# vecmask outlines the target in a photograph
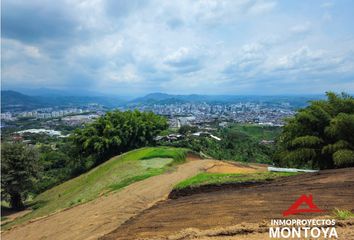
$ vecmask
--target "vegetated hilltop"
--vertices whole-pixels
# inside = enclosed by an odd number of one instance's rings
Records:
[[[268,163],[272,163],[272,156],[274,152],[274,145],[273,143],[279,135],[281,131],[281,127],[267,126],[260,126],[248,124],[232,124],[224,128],[219,128],[212,133],[222,140],[218,141],[208,136],[195,136],[191,133],[196,130],[190,130],[183,128],[187,130],[182,134],[186,134],[186,138],[172,142],[167,141],[160,143],[168,146],[183,147],[188,148],[198,152],[202,152],[216,159],[223,159],[247,162]],[[269,141],[270,144],[263,144],[262,140]]]
[[[56,211],[63,209],[92,200],[103,194],[120,189],[130,184],[162,173],[179,163],[184,162],[188,150],[168,147],[153,147],[149,148],[143,148],[131,151],[113,158],[100,165],[88,172],[48,190],[40,194],[34,198],[31,204],[34,210],[30,213],[6,225],[5,228],[12,226],[19,223],[27,221],[31,219],[47,215]]]

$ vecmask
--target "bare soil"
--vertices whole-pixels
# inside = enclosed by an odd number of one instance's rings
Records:
[[[60,212],[49,215],[15,227],[1,234],[2,239],[9,240],[28,239],[26,240],[49,239],[71,240],[78,239],[95,239],[114,230],[127,220],[139,214],[144,210],[149,208],[158,202],[167,199],[168,195],[171,191],[174,185],[185,179],[193,176],[200,172],[205,171],[211,168],[216,164],[220,164],[220,161],[212,160],[202,160],[194,156],[189,156],[186,163],[178,166],[174,171],[157,176],[132,184],[119,191],[98,198],[90,202],[70,208]]]
[[[282,212],[286,210],[293,204],[295,200],[303,194],[312,194],[314,203],[325,212],[321,213],[305,213],[289,216],[289,218],[306,218],[333,217],[329,216],[334,208],[354,210],[354,168],[328,170],[317,173],[309,173],[275,180],[268,184],[257,185],[245,187],[241,186],[214,189],[213,191],[201,192],[195,194],[161,202],[126,222],[110,233],[101,238],[102,240],[117,239],[208,239],[268,239],[268,225],[271,219],[283,218]],[[353,220],[339,222],[338,231],[340,239],[354,239]]]
[[[179,232],[168,236],[162,237],[145,238],[145,240],[187,240],[196,239],[200,240],[204,239],[209,240],[260,240],[269,239],[269,227],[272,226],[265,221],[259,224],[251,223],[244,223],[231,226],[227,227],[221,227],[205,230],[201,230],[194,228],[188,228],[183,230]],[[354,219],[347,220],[336,220],[336,229],[339,239],[349,240],[354,239]],[[327,219],[331,219],[333,216],[322,216]]]
[[[220,161],[215,163],[212,167],[208,168],[206,172],[213,173],[223,173],[227,174],[238,173],[250,173],[267,171],[267,167],[266,165],[256,164],[248,164],[248,165],[235,162]]]

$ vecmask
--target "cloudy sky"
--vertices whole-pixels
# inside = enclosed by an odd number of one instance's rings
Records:
[[[2,0],[2,86],[7,89],[26,88],[40,88],[69,89],[126,95],[143,94],[151,92],[221,94],[297,94],[322,93],[328,90],[354,92],[354,1],[346,0],[335,1],[303,0],[284,1],[267,0],[108,0]]]

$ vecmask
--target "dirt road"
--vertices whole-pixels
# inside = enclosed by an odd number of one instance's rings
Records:
[[[326,211],[325,213],[311,213],[296,215],[295,218],[312,218],[330,214],[335,207],[354,211],[354,168],[330,170],[295,176],[284,179],[279,179],[267,184],[249,187],[220,188],[210,192],[199,193],[162,202],[145,211],[135,218],[129,220],[114,231],[102,238],[103,240],[120,239],[126,240],[131,239],[264,239],[267,234],[264,230],[271,219],[282,218],[282,214],[301,194],[312,194],[315,204],[320,208]],[[353,221],[346,226],[339,227],[338,231],[344,239],[354,239],[354,225]]]
[[[140,213],[144,210],[150,207],[159,201],[166,199],[175,184],[202,171],[212,168],[215,164],[219,164],[219,161],[211,160],[202,160],[193,158],[189,158],[187,163],[181,165],[174,171],[150,178],[133,184],[115,193],[110,194],[107,196],[103,196],[91,202],[74,207],[55,214],[14,228],[2,234],[2,239],[9,240],[27,239],[25,240],[50,239],[70,240],[79,239],[95,239],[113,230],[130,218]]]

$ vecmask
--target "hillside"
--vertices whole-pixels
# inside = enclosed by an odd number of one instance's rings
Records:
[[[222,104],[229,103],[250,102],[266,104],[271,105],[275,104],[276,105],[282,102],[287,102],[295,108],[302,107],[306,106],[310,100],[316,100],[324,97],[320,95],[297,95],[277,96],[237,95],[203,95],[197,94],[181,95],[161,93],[152,93],[144,96],[134,99],[127,103],[129,105],[152,104],[164,104],[187,103],[203,103],[203,102],[216,104],[217,103]]]
[[[59,106],[63,107],[81,106],[89,104],[99,104],[109,108],[116,107],[126,101],[122,98],[118,97],[106,96],[92,96],[62,95],[65,93],[58,94],[44,95],[40,95],[36,96],[23,94],[19,92],[10,90],[1,91],[1,102],[2,112],[11,111],[17,110],[20,111],[30,110],[38,108]]]
[[[169,169],[175,164],[183,162],[186,156],[187,149],[167,148],[161,147],[159,148],[144,148],[128,152],[119,156],[113,158],[88,172],[46,191],[34,198],[32,205],[33,211],[25,216],[5,226],[6,228],[19,223],[27,221],[34,218],[44,216],[53,212],[87,202],[107,193],[124,187],[134,182],[142,180],[155,175],[159,175]]]
[[[221,104],[230,103],[249,102],[260,103],[270,105],[277,105],[283,102],[288,102],[292,107],[296,108],[306,106],[309,100],[321,99],[323,96],[315,95],[293,96],[273,96],[219,95],[200,95],[196,94],[184,95],[175,95],[163,93],[153,93],[128,101],[127,98],[118,96],[90,95],[94,93],[80,93],[66,92],[51,90],[45,90],[41,91],[37,90],[30,91],[28,90],[23,93],[17,91],[6,90],[1,91],[2,109],[3,112],[11,110],[29,110],[42,107],[65,106],[80,106],[95,103],[110,108],[121,106],[154,105],[152,104],[167,104],[200,103]]]
[[[198,156],[188,153],[187,149],[155,147],[138,149],[116,157],[85,174],[62,184],[40,195],[35,199],[38,209],[6,226],[2,236],[4,240],[21,239],[35,240],[44,239],[132,239],[164,237],[178,232],[178,235],[188,234],[185,229],[192,227],[200,234],[208,234],[202,231],[216,228],[217,236],[234,236],[234,233],[225,232],[225,227],[235,228],[237,233],[240,227],[249,233],[258,232],[258,223],[281,215],[282,211],[292,203],[295,197],[306,192],[314,193],[318,206],[330,212],[335,206],[341,209],[351,209],[353,169],[331,170],[310,174],[305,174],[272,180],[276,177],[292,175],[287,173],[266,173],[266,165],[239,163],[209,159],[202,159]],[[181,189],[181,184],[192,191],[172,199],[167,199],[173,189]],[[332,200],[340,195],[344,201],[339,203]],[[246,225],[239,226],[240,221],[244,221]],[[14,228],[7,229],[15,224]],[[344,232],[349,229],[344,227]]]
[[[2,112],[5,112],[9,110],[18,110],[16,109],[23,110],[27,110],[38,107],[47,106],[49,105],[43,101],[42,101],[36,97],[25,95],[21,93],[14,91],[1,91],[1,104]]]
[[[61,208],[61,201],[58,197],[59,193],[62,195],[68,194],[72,200],[79,195],[76,189],[76,184],[82,184],[80,188],[81,193],[90,193],[88,188],[93,187],[96,193],[100,193],[95,200],[48,215],[38,218],[16,226],[2,233],[2,239],[16,240],[21,239],[33,240],[46,239],[70,240],[75,239],[96,239],[110,232],[128,220],[136,216],[157,203],[166,199],[173,188],[179,182],[194,176],[201,172],[216,168],[222,167],[225,163],[210,159],[204,159],[192,154],[188,155],[185,163],[176,166],[164,168],[166,171],[162,174],[154,176],[131,184],[118,191],[111,192],[106,194],[105,190],[109,189],[113,181],[111,179],[120,174],[128,167],[134,169],[142,163],[151,165],[146,169],[151,169],[158,161],[160,166],[162,161],[166,163],[167,160],[173,158],[175,163],[180,162],[185,158],[186,149],[158,148],[145,148],[139,150],[133,151],[111,160],[110,163],[102,165],[89,173],[72,180],[52,189],[40,197],[43,202],[47,200],[50,205],[57,204],[57,209]],[[227,169],[231,169],[239,171],[257,171],[257,169],[245,166],[241,167],[226,165]],[[114,189],[123,185],[122,183],[128,184],[130,181],[118,181],[113,186]],[[22,222],[27,218],[22,218],[21,221],[16,221],[16,223]],[[126,178],[136,180],[136,177]],[[33,213],[25,217],[31,216],[33,219]],[[84,180],[90,178],[93,180],[87,181]],[[141,176],[134,173],[133,176]],[[74,195],[71,195],[71,191],[74,191]],[[63,203],[69,203],[66,199]]]

